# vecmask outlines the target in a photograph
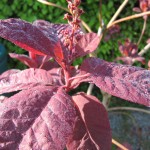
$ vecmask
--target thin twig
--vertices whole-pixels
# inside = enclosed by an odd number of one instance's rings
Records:
[[[145,113],[150,114],[150,111],[149,110],[145,110],[140,108],[128,107],[112,107],[114,108],[109,108],[108,111],[112,111],[125,110],[136,111]]]
[[[131,119],[134,126],[137,127],[138,125],[135,119],[132,115],[127,112],[119,111],[114,111],[110,113],[113,113],[113,115],[116,114],[120,114],[125,115]]]
[[[144,21],[142,31],[139,39],[137,45],[139,45],[143,36],[145,32],[146,27],[147,19],[144,19]]]
[[[91,83],[90,84],[87,91],[87,95],[91,95],[92,93],[92,92],[94,85],[95,84]]]
[[[108,26],[106,27],[109,28],[114,25],[122,22],[134,19],[145,16],[145,15],[149,15],[150,13],[150,11],[146,11],[148,12],[145,12],[138,14],[133,15],[120,19],[113,22]]]
[[[92,92],[94,85],[93,83],[90,83],[87,91],[87,95],[91,95],[92,93]],[[99,27],[97,35],[100,37],[100,36],[102,33],[102,27]],[[88,55],[91,57],[97,57],[97,56],[96,52],[94,52]]]
[[[82,20],[81,21],[82,24],[88,32],[92,32],[91,28]]]
[[[127,148],[118,142],[116,140],[112,139],[112,143],[114,144],[123,150],[129,150]]]
[[[99,15],[100,25],[101,29],[103,25],[102,14],[102,0],[99,0]]]
[[[120,13],[126,5],[128,2],[128,0],[124,0],[124,1],[120,6],[112,18],[109,22],[107,26],[107,29],[110,25],[111,27],[112,22],[114,22]]]
[[[150,43],[148,43],[138,54],[139,56],[143,56],[150,48]]]
[[[69,13],[71,12],[66,8],[61,6],[54,3],[43,0],[37,0],[37,1],[50,6],[56,7],[68,12]],[[86,28],[88,32],[92,32],[92,31],[88,25],[82,20],[81,21],[81,22],[85,28]]]
[[[106,109],[108,109],[109,103],[111,99],[112,95],[109,94],[101,90],[100,90],[103,97],[102,102],[102,103]]]
[[[68,12],[70,11],[66,8],[58,5],[54,3],[43,0],[36,0],[44,4],[55,7],[59,8]]]

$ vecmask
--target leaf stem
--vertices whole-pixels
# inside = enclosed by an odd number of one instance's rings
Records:
[[[108,26],[112,26],[111,25],[116,19],[120,13],[126,5],[128,2],[128,0],[124,0],[124,1],[120,6],[112,18],[109,22],[107,26],[108,29],[110,27]]]
[[[145,32],[146,27],[147,19],[144,19],[144,21],[142,31],[139,39],[137,45],[139,45],[143,36]]]

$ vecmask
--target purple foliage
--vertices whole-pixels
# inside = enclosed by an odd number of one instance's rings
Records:
[[[8,40],[29,52],[29,56],[14,54],[10,54],[10,56],[19,60],[28,66],[30,68],[21,71],[12,69],[0,75],[0,94],[12,92],[18,92],[11,97],[6,99],[0,103],[0,149],[15,150],[30,150],[28,149],[38,150],[42,149],[46,150],[51,149],[58,150],[62,150],[66,147],[71,150],[81,149],[102,150],[111,150],[111,131],[107,114],[107,112],[104,107],[96,97],[87,95],[83,92],[72,96],[68,92],[77,87],[82,82],[89,82],[93,83],[101,89],[115,96],[134,102],[148,106],[150,106],[150,71],[141,68],[107,62],[97,58],[88,58],[83,62],[79,68],[72,66],[72,62],[78,57],[84,56],[94,51],[97,47],[100,41],[99,37],[94,33],[83,34],[78,24],[81,20],[77,20],[69,21],[69,25],[61,24],[54,24],[41,20],[36,21],[32,24],[19,19],[14,19],[0,20],[0,36]],[[68,0],[69,6],[73,10],[72,3]],[[83,13],[79,8],[77,14]],[[77,7],[80,4],[76,3]]]

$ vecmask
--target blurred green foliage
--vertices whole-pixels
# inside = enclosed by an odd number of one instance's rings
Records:
[[[45,5],[35,0],[0,0],[0,19],[15,18],[20,18],[27,21],[32,22],[38,19],[43,19],[55,23],[67,23],[63,18],[65,11],[54,7]],[[98,57],[99,57],[108,61],[113,61],[116,57],[120,55],[118,48],[118,40],[123,42],[126,38],[130,38],[132,42],[137,42],[140,36],[143,24],[143,18],[140,18],[132,20],[126,22],[120,23],[121,30],[120,34],[113,38],[108,41],[103,40],[98,48]],[[99,11],[99,0],[82,0],[81,6],[85,12],[81,17],[90,27],[96,33],[100,24]],[[123,1],[123,0],[106,0],[102,2],[102,18],[104,22],[105,27],[115,12]],[[133,7],[138,7],[138,0],[129,1],[124,9],[118,17],[118,19],[128,16],[136,13],[132,11]],[[22,53],[27,54],[27,52],[19,48],[13,44],[5,40],[0,39],[0,43],[4,44],[8,52]],[[139,46],[139,51],[146,45],[146,41],[150,36],[150,21],[148,18],[146,31],[144,36]],[[9,68],[15,68],[22,69],[27,68],[23,64],[15,60],[9,58]],[[64,7],[68,7],[67,6],[66,0],[48,0],[51,2],[55,3]],[[99,95],[99,89],[94,88],[93,94],[101,99],[101,95]],[[150,57],[150,52],[145,55],[147,62]],[[77,64],[82,62],[82,58],[80,58],[74,63]],[[85,84],[87,85],[81,87],[80,90],[83,88],[85,91],[89,85]],[[117,101],[118,105],[123,101]],[[140,65],[139,62],[135,64]],[[141,67],[146,67],[145,65]],[[126,106],[126,101],[125,104]]]

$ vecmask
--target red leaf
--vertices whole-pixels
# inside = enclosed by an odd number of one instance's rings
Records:
[[[9,53],[10,57],[13,58],[20,60],[20,61],[26,65],[31,68],[37,68],[38,67],[35,61],[28,57],[28,56],[21,54]]]
[[[70,64],[70,62],[72,62],[74,58],[69,58],[69,50],[65,43],[66,35],[65,36],[64,31],[68,32],[68,35],[70,35],[72,31],[72,27],[70,25],[66,24],[53,24],[43,20],[38,20],[33,23],[36,26],[48,37],[48,35],[52,34],[52,32],[58,37],[61,42],[61,45],[59,45],[60,43],[57,44],[57,47],[54,52],[55,56],[55,58],[60,65],[64,68],[66,64]],[[92,52],[97,43],[99,39],[100,38],[96,38],[96,34],[90,34],[92,33],[88,34],[87,34],[83,40],[79,42],[83,43],[86,39],[88,43],[89,42],[93,41],[91,39],[94,38],[95,42],[94,41],[92,43],[96,44],[91,48],[92,47],[87,46],[92,49],[88,50],[91,52]],[[80,48],[78,45],[77,54],[75,51],[75,56],[72,57],[79,57],[78,54],[82,56],[86,55],[88,53],[87,50],[83,50],[83,49],[82,45]],[[83,34],[84,33],[80,31],[82,30],[77,30],[75,33],[75,38],[76,42],[80,39]],[[80,51],[81,49],[81,53]]]
[[[61,150],[64,148],[68,138],[73,132],[73,127],[75,116],[75,111],[70,96],[66,94],[64,90],[58,88],[58,90],[54,87],[41,86],[25,91],[23,91],[10,98],[5,100],[0,106],[0,149],[15,150],[19,149],[22,150],[26,150],[30,149],[37,150],[43,149],[44,150],[50,149],[51,150]]]
[[[53,82],[52,76],[46,71],[42,69],[36,69],[30,68],[32,69],[27,69],[23,71],[21,71],[15,72],[11,74],[6,74],[6,72],[3,76],[3,73],[0,77],[0,94],[5,93],[16,91],[24,89],[28,89],[38,85],[51,85]]]
[[[19,19],[15,19],[11,18],[13,19],[1,20],[0,21],[0,36],[10,41],[15,44],[24,49],[40,55],[49,55],[53,56],[53,50],[58,47],[54,45],[59,42],[56,40],[58,39],[54,38],[54,35],[48,35],[53,37],[51,38],[49,38],[42,33],[37,27],[25,21]]]
[[[59,67],[58,63],[55,61],[48,61],[44,63],[41,68],[42,69],[49,71],[52,69],[57,68]]]
[[[130,101],[148,106],[150,106],[150,71],[142,69],[142,68],[125,65],[118,64],[114,63],[110,63],[100,59],[96,58],[87,58],[81,66],[80,70],[81,68],[80,76],[88,73],[88,78],[87,76],[78,80],[78,82],[86,82],[84,81],[92,82],[100,88],[106,92],[110,94]]]
[[[60,27],[61,28],[57,27],[57,28],[52,26],[55,24],[53,24],[43,20],[37,20],[32,24],[34,25],[41,31],[49,38],[51,39],[52,37],[49,35],[55,35],[55,38],[58,40],[59,37],[61,41],[62,37],[63,39],[63,35],[60,33],[62,28]],[[65,64],[69,63],[68,62],[68,52],[64,45],[62,44],[64,43],[59,43],[60,42],[56,43],[56,44],[55,48],[53,52],[54,52],[54,57],[59,64],[64,68],[65,68]],[[61,34],[61,39],[59,35]],[[64,26],[65,28],[67,27],[65,26]]]
[[[111,148],[111,134],[109,122],[107,113],[104,107],[95,96],[89,96],[84,93],[80,93],[74,96],[73,95],[73,99],[80,113],[79,115],[78,113],[78,117],[76,120],[74,132],[73,136],[69,139],[67,146],[69,150],[75,150],[79,149],[80,150],[84,149],[95,150],[110,150]]]
[[[21,71],[18,69],[11,69],[9,70],[8,70],[4,72],[0,75],[0,78],[4,77],[2,78],[9,76],[11,74],[15,74]]]
[[[74,52],[76,52],[75,57],[81,57],[86,55],[94,51],[98,47],[100,40],[100,39],[96,33],[88,33],[84,35],[83,35],[76,45],[75,47],[76,51]]]

